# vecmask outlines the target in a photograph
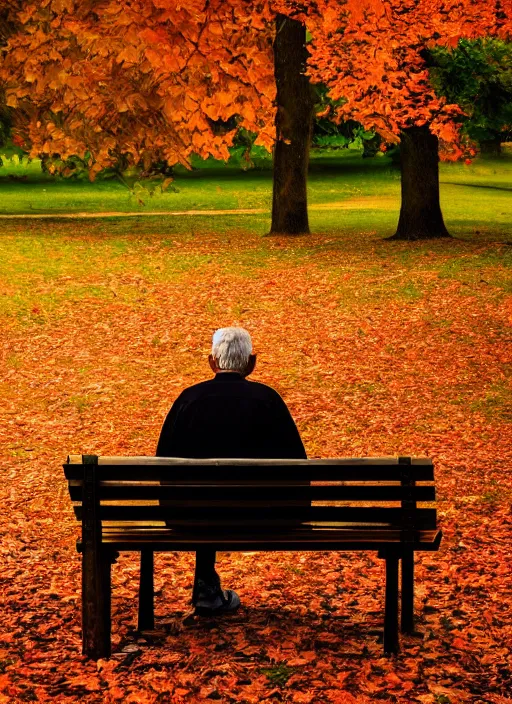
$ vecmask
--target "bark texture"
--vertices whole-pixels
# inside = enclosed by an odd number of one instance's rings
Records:
[[[277,92],[276,141],[274,149],[272,219],[270,234],[287,234],[291,235],[309,233],[307,205],[307,177],[314,105],[312,93],[308,78],[304,74],[308,54],[306,46],[306,30],[304,25],[283,15],[278,15],[276,19],[276,37],[274,43],[274,61]]]
[[[412,240],[419,240],[446,237],[450,236],[444,223],[440,205],[438,138],[432,134],[427,126],[406,128],[402,133],[400,151],[401,175],[401,209],[396,233],[389,239]]]

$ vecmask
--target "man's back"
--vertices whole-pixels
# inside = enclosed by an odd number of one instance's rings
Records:
[[[263,384],[247,381],[246,377],[255,369],[256,357],[252,352],[252,343],[249,333],[241,328],[231,327],[218,329],[213,336],[209,364],[215,374],[214,378],[185,389],[174,403],[163,425],[156,452],[157,456],[197,458],[307,459],[306,453],[295,424],[283,400],[275,390]],[[215,545],[202,547],[196,551],[196,570],[192,599],[198,613],[216,614],[235,611],[240,606],[240,599],[234,590],[223,590],[215,566],[216,553]]]
[[[157,456],[168,456],[198,458],[218,457],[231,458],[307,458],[306,453],[295,424],[283,400],[275,390],[261,383],[248,381],[241,374],[232,372],[220,372],[212,379],[195,385],[183,391],[175,402],[164,423],[156,452]]]

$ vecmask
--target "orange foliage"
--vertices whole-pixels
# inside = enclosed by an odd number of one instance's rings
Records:
[[[309,74],[312,80],[325,83],[329,87],[331,99],[343,101],[336,111],[336,120],[351,118],[358,120],[368,129],[374,129],[390,142],[398,142],[403,128],[428,124],[441,141],[452,148],[446,151],[448,158],[457,158],[460,154],[457,118],[462,112],[457,105],[447,104],[445,99],[437,97],[430,83],[425,50],[434,43],[454,44],[463,36],[472,37],[484,34],[500,34],[504,36],[510,31],[512,13],[510,0],[503,3],[490,3],[479,0],[467,0],[463,3],[453,0],[369,0],[353,3],[342,0],[322,0],[325,10],[317,15],[313,31],[314,40],[310,49]]]
[[[91,177],[125,155],[130,163],[148,164],[157,160],[188,165],[191,152],[226,159],[236,129],[214,130],[211,122],[237,117],[239,125],[258,134],[257,142],[271,149],[275,136],[275,90],[272,49],[275,13],[284,13],[307,24],[314,37],[310,47],[309,73],[312,80],[328,84],[332,98],[346,100],[336,112],[336,119],[351,117],[380,132],[387,141],[398,141],[401,130],[407,126],[428,124],[444,143],[456,144],[459,108],[436,96],[430,85],[427,66],[421,52],[433,42],[455,43],[459,37],[486,34],[509,35],[512,25],[512,0],[328,0],[184,0],[178,4],[169,0],[47,0],[41,2],[17,0],[24,6],[19,18],[24,27],[10,41],[0,72],[8,105],[16,109],[16,128],[18,139],[32,145],[31,156],[58,154],[64,159],[75,154],[87,160]]]
[[[273,142],[274,97],[275,93],[272,60],[272,24],[261,20],[270,15],[266,3],[261,3],[260,15],[253,15],[246,4],[230,0],[188,0],[180,5],[163,0],[107,1],[99,5],[91,0],[48,0],[42,3],[28,3],[21,14],[24,30],[11,39],[0,75],[6,83],[7,104],[17,109],[17,131],[32,144],[32,155],[59,153],[63,159],[73,155],[89,159],[91,177],[125,153],[133,164],[158,159],[187,165],[192,150],[200,155],[226,159],[234,134],[234,129],[215,135],[211,122],[239,115],[239,125],[258,133],[258,142],[270,148]]]

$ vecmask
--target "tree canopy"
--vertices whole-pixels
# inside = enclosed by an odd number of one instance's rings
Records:
[[[135,2],[80,0],[47,0],[41,3],[28,3],[20,15],[24,30],[11,39],[1,74],[6,86],[7,103],[22,116],[15,128],[31,147],[31,155],[58,153],[63,160],[74,155],[87,159],[92,176],[124,154],[133,163],[162,159],[187,165],[192,151],[204,157],[226,158],[236,130],[214,131],[212,123],[238,115],[240,126],[258,134],[258,143],[271,147],[275,91],[272,66],[272,28],[253,12],[240,12],[244,5],[233,0],[190,0],[180,5],[159,0],[139,0]]]
[[[436,92],[429,73],[429,48],[441,46],[453,46],[462,37],[471,37],[490,34],[506,36],[510,31],[511,3],[484,3],[474,0],[463,3],[419,0],[372,0],[348,10],[346,3],[325,0],[325,11],[316,29],[310,49],[309,72],[313,80],[325,82],[332,100],[338,101],[334,117],[338,120],[351,118],[378,132],[389,142],[399,142],[402,130],[427,125],[450,149],[453,159],[462,154],[457,145],[462,111],[453,96]]]
[[[92,176],[120,160],[146,165],[156,161],[189,165],[190,153],[225,159],[238,127],[257,134],[256,143],[271,149],[275,138],[275,88],[272,47],[275,35],[275,16],[280,13],[306,24],[314,39],[309,44],[308,72],[311,80],[326,84],[333,99],[340,99],[334,118],[352,118],[383,135],[387,141],[398,141],[403,128],[426,125],[447,144],[457,143],[461,109],[451,99],[436,94],[430,80],[426,52],[434,45],[454,46],[461,37],[509,36],[512,23],[512,0],[463,0],[311,0],[299,3],[292,0],[187,0],[179,4],[164,0],[8,0],[9,18],[17,8],[18,31],[11,35],[4,53],[1,74],[7,105],[14,109],[16,137],[33,156],[60,155],[63,174],[70,170],[67,160],[75,155],[84,161]]]
[[[470,138],[483,145],[487,142],[495,142],[498,146],[503,134],[507,129],[512,132],[512,44],[499,39],[489,37],[472,40],[461,39],[455,48],[441,47],[433,47],[430,52],[431,60],[430,75],[437,93],[446,97],[449,102],[454,102],[461,106],[465,113],[463,128]]]

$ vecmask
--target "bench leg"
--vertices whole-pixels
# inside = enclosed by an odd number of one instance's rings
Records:
[[[154,573],[153,550],[141,549],[141,556],[140,580],[139,601],[138,624],[138,631],[147,630],[152,630],[154,626]]]
[[[384,634],[384,653],[397,653],[399,648],[398,635],[398,567],[399,559],[398,555],[390,554],[385,556],[386,566],[385,605]]]
[[[111,653],[111,568],[112,556],[104,551],[85,550],[82,561],[82,653],[92,659],[108,658]]]
[[[404,633],[414,633],[414,550],[405,550],[402,556],[401,598],[401,631]]]

